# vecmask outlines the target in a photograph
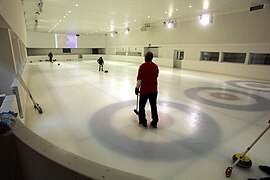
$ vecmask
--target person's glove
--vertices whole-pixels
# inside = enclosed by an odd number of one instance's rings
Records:
[[[139,88],[136,87],[135,90],[135,94],[138,95],[139,93]]]

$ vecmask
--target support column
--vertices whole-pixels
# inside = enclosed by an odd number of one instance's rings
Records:
[[[11,34],[9,29],[4,28],[0,28],[0,37],[1,41],[0,46],[0,83],[1,81],[0,89],[0,94],[12,95],[11,85],[13,81],[13,76],[16,72],[16,68],[14,60],[15,59],[14,56],[11,38]]]
[[[245,64],[247,64],[247,66],[250,62],[250,53],[246,53]]]
[[[12,40],[12,44],[14,57],[14,61],[16,70],[16,72],[20,72],[21,64],[22,66],[21,59],[19,45],[19,40],[15,37],[13,37]]]
[[[223,52],[219,52],[219,57],[218,62],[222,62],[223,60],[223,56],[224,56]]]

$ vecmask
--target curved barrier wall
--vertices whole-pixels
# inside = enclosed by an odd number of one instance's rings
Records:
[[[107,167],[85,159],[81,157],[66,151],[52,144],[36,134],[26,127],[24,125],[19,119],[13,129],[13,133],[15,136],[15,140],[18,153],[21,164],[23,174],[25,179],[63,179],[67,180],[72,179],[128,179],[133,180],[138,179],[142,180],[147,178],[140,176],[117,170],[113,168]]]
[[[9,138],[10,143],[5,144],[14,144],[9,148],[5,148],[8,153],[7,162],[0,162],[5,165],[11,164],[9,168],[9,172],[5,172],[8,176],[15,173],[14,164],[16,164],[17,176],[24,176],[19,179],[35,180],[60,179],[70,180],[69,179],[120,179],[138,180],[137,179],[143,180],[148,178],[122,171],[96,163],[69,152],[47,141],[33,132],[23,124],[24,119],[17,119],[15,124],[12,129],[12,133],[7,133],[10,135],[4,135]],[[18,107],[16,97],[14,94],[6,97],[0,109],[0,112],[13,111],[18,113]],[[21,99],[25,99],[27,95],[17,82],[14,82],[12,88],[17,88],[20,95],[25,97],[18,97]],[[22,77],[28,77],[23,74],[28,73],[26,67],[26,71],[23,71]],[[26,101],[21,101],[21,106],[25,106]],[[10,157],[19,157],[17,158],[13,158],[14,160],[10,163]],[[8,150],[13,148],[13,154]],[[22,111],[26,111],[23,107]]]

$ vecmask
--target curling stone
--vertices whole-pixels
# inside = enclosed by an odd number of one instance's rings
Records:
[[[242,168],[250,168],[252,166],[252,162],[250,158],[249,157],[245,155],[244,154],[243,158],[241,153],[238,153],[234,154],[232,158],[234,163],[236,161],[239,159],[241,160],[237,163],[237,167],[238,166]]]

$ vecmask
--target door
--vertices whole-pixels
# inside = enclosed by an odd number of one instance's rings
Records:
[[[173,65],[174,66],[172,67],[177,68],[181,69],[182,62],[184,58],[184,51],[180,50],[174,50],[174,57],[173,62],[174,60]]]

